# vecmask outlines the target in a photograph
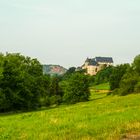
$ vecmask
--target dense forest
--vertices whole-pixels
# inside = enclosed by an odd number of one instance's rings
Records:
[[[76,71],[76,68],[72,67],[68,69],[66,73],[62,76],[52,76],[43,74],[43,67],[41,63],[37,59],[33,59],[29,57],[26,57],[18,53],[12,54],[13,53],[8,53],[5,55],[1,53],[0,56],[0,112],[15,111],[20,110],[25,111],[39,108],[43,106],[57,105],[63,103],[69,104],[84,101],[88,101],[90,96],[89,88],[91,84],[95,85],[109,82],[112,94],[119,95],[125,95],[135,93],[140,93],[140,55],[136,56],[132,64],[122,64],[120,65],[107,67],[98,72],[96,76],[92,76],[86,75],[84,70],[80,71]]]
[[[56,76],[52,76],[43,74],[43,67],[37,59],[31,59],[30,57],[26,57],[17,53],[14,54],[8,53],[6,55],[0,54],[0,112],[10,111],[23,110],[29,110],[38,108],[42,106],[47,106],[55,104],[66,103],[75,103],[81,101],[87,101],[89,98],[89,83],[87,78],[84,74],[79,72],[72,74],[68,76],[66,75],[64,79],[61,77]]]
[[[112,66],[105,68],[99,72],[97,74],[93,79],[95,84],[101,84],[99,83],[109,82],[110,86],[110,90],[112,91],[112,94],[123,95],[125,95],[135,93],[140,93],[140,55],[137,55],[134,59],[133,63],[131,64],[123,64],[115,66]]]

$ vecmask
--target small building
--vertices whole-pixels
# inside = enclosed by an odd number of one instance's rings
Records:
[[[88,57],[82,67],[82,69],[86,69],[87,73],[87,74],[92,75],[96,75],[97,73],[98,72],[104,68],[109,66],[113,65],[113,58],[111,57],[97,57],[90,59]]]

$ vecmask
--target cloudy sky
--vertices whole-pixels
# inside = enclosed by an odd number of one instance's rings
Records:
[[[133,59],[136,55],[140,53],[140,0],[72,0],[0,0],[0,52],[19,52],[22,54],[37,58],[39,59],[41,63],[48,64],[59,64],[66,67],[83,65],[82,64],[87,57],[104,56],[111,56],[114,58],[115,64],[130,62],[131,63]]]

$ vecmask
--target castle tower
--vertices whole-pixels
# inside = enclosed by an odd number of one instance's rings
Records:
[[[86,68],[89,64],[91,60],[91,58],[90,60],[87,56],[87,58],[84,65],[85,65]]]

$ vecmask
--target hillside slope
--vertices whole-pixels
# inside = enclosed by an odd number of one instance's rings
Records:
[[[67,70],[67,69],[59,65],[43,65],[43,72],[44,74],[57,75],[63,75]]]
[[[45,110],[26,113],[16,114],[10,115],[0,115],[0,140],[15,140],[19,139],[30,140],[97,140],[118,140],[124,137],[128,134],[136,134],[140,132],[140,94],[134,95],[134,94],[126,96],[121,97],[117,96],[108,96],[104,93],[94,92],[92,89],[92,94],[90,102],[84,102],[68,106],[64,105],[54,108],[47,109]]]

